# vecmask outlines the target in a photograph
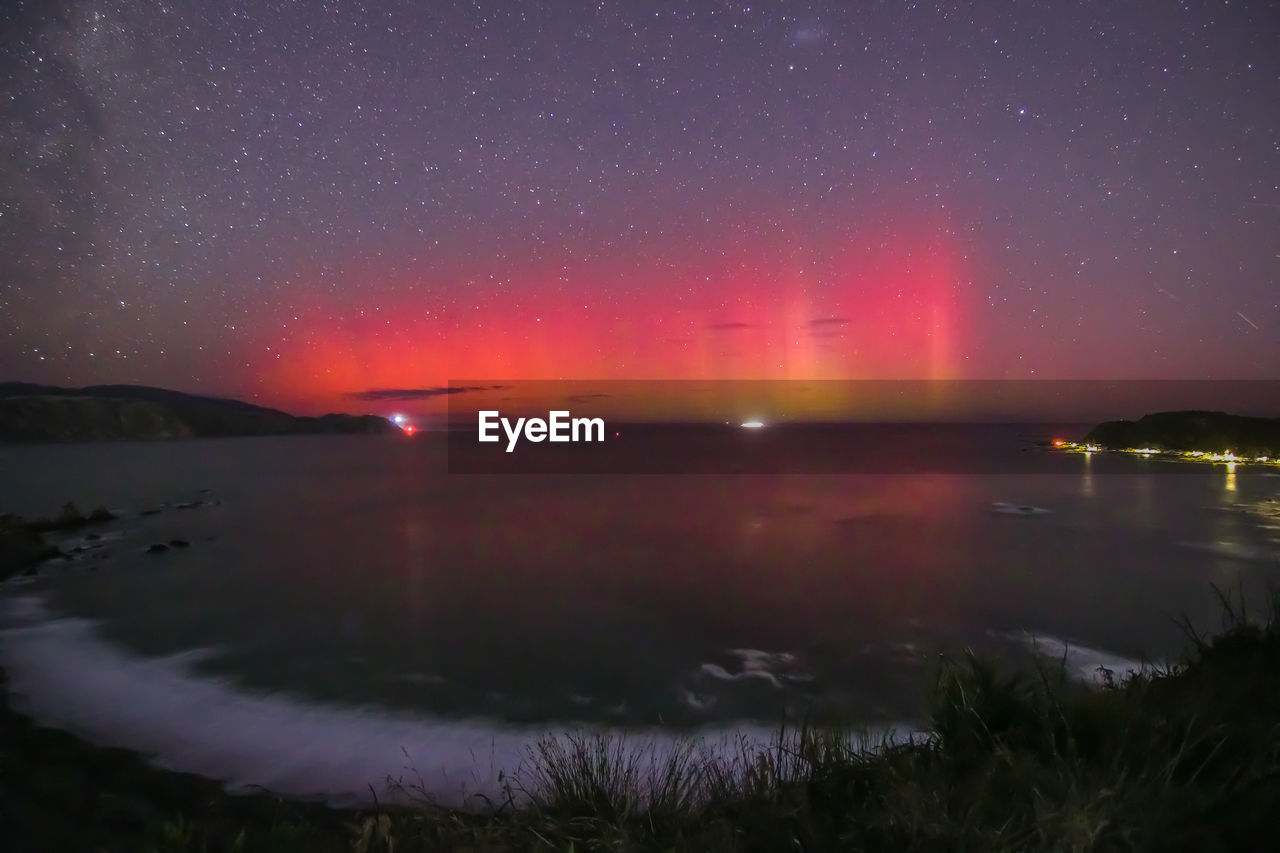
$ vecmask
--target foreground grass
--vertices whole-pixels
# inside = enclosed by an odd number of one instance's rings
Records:
[[[1052,664],[1010,674],[970,655],[941,661],[932,698],[929,735],[905,744],[869,744],[852,732],[823,729],[781,730],[772,748],[709,753],[692,740],[671,754],[656,757],[632,740],[587,736],[543,740],[507,782],[506,796],[477,815],[440,808],[423,799],[417,806],[349,813],[262,795],[231,797],[206,780],[154,770],[129,753],[91,748],[67,735],[34,726],[6,709],[0,724],[0,822],[11,850],[268,851],[724,851],[1041,851],[1219,851],[1267,849],[1280,805],[1280,599],[1274,595],[1264,621],[1253,621],[1223,598],[1225,629],[1211,639],[1188,633],[1191,647],[1183,664],[1089,689],[1072,683]]]

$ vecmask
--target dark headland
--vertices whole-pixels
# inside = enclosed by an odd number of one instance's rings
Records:
[[[1218,453],[1228,450],[1239,456],[1256,457],[1280,457],[1280,418],[1248,417],[1210,411],[1173,411],[1149,414],[1136,421],[1120,420],[1104,422],[1093,428],[1084,438],[1084,443],[1110,449],[1152,448],[1163,451],[1199,451]]]
[[[47,442],[74,441],[151,440],[245,436],[309,434],[378,434],[398,429],[384,418],[372,415],[328,414],[316,417],[298,416],[236,400],[196,395],[154,387],[125,385],[99,385],[77,389],[13,382],[0,384],[0,441]]]

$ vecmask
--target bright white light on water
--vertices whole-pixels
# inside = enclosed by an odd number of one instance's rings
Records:
[[[757,420],[750,420],[741,424],[741,428],[758,429],[764,427],[764,422]]]

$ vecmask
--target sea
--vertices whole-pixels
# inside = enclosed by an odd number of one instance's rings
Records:
[[[238,789],[260,786],[288,795],[351,805],[405,784],[442,804],[463,805],[494,794],[545,738],[587,733],[626,738],[658,755],[691,738],[713,750],[769,741],[799,722],[850,724],[886,740],[926,733],[928,694],[942,661],[972,651],[1015,666],[1047,661],[1086,682],[1177,661],[1194,633],[1222,627],[1221,593],[1257,609],[1280,574],[1280,467],[1187,465],[1128,455],[1053,453],[1042,442],[1082,434],[1071,426],[1018,424],[904,432],[890,425],[860,426],[846,443],[877,450],[853,463],[830,459],[840,428],[823,426],[824,441],[779,432],[767,454],[788,462],[692,466],[679,450],[627,469],[459,472],[446,435],[301,436],[156,442],[0,446],[0,511],[31,517],[56,515],[63,503],[112,509],[117,520],[54,537],[65,555],[0,586],[0,658],[14,708],[95,742],[139,751],[163,767],[202,774]],[[937,453],[940,430],[947,433],[948,466]]]

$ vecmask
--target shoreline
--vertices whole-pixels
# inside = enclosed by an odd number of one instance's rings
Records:
[[[902,743],[868,740],[847,727],[779,729],[777,741],[715,758],[691,743],[652,765],[617,736],[584,734],[542,739],[530,748],[530,765],[505,769],[503,794],[485,799],[480,810],[449,808],[420,797],[392,805],[375,793],[375,807],[347,808],[266,791],[232,792],[214,779],[156,767],[141,753],[92,744],[72,734],[37,724],[13,707],[8,677],[0,669],[0,824],[16,849],[189,850],[506,850],[591,849],[616,843],[635,850],[743,851],[785,848],[788,837],[803,838],[804,850],[852,845],[867,850],[937,849],[940,844],[996,850],[1047,850],[1093,819],[1096,843],[1137,839],[1161,849],[1232,849],[1266,827],[1280,799],[1280,746],[1270,734],[1280,722],[1280,679],[1273,664],[1280,656],[1280,596],[1273,591],[1269,614],[1260,622],[1220,595],[1227,625],[1215,638],[1188,634],[1190,648],[1181,664],[1119,673],[1103,668],[1093,684],[1083,684],[1047,653],[1036,666],[1008,673],[969,652],[940,660],[930,703],[929,728]]]
[[[1221,464],[1227,466],[1229,470],[1234,470],[1235,466],[1261,466],[1269,468],[1280,468],[1280,457],[1260,456],[1238,456],[1228,451],[1220,453],[1205,451],[1150,448],[1111,448],[1093,444],[1058,440],[1049,444],[1046,449],[1052,452],[1070,453],[1090,455],[1096,453],[1136,455],[1156,461],[1195,464]]]

